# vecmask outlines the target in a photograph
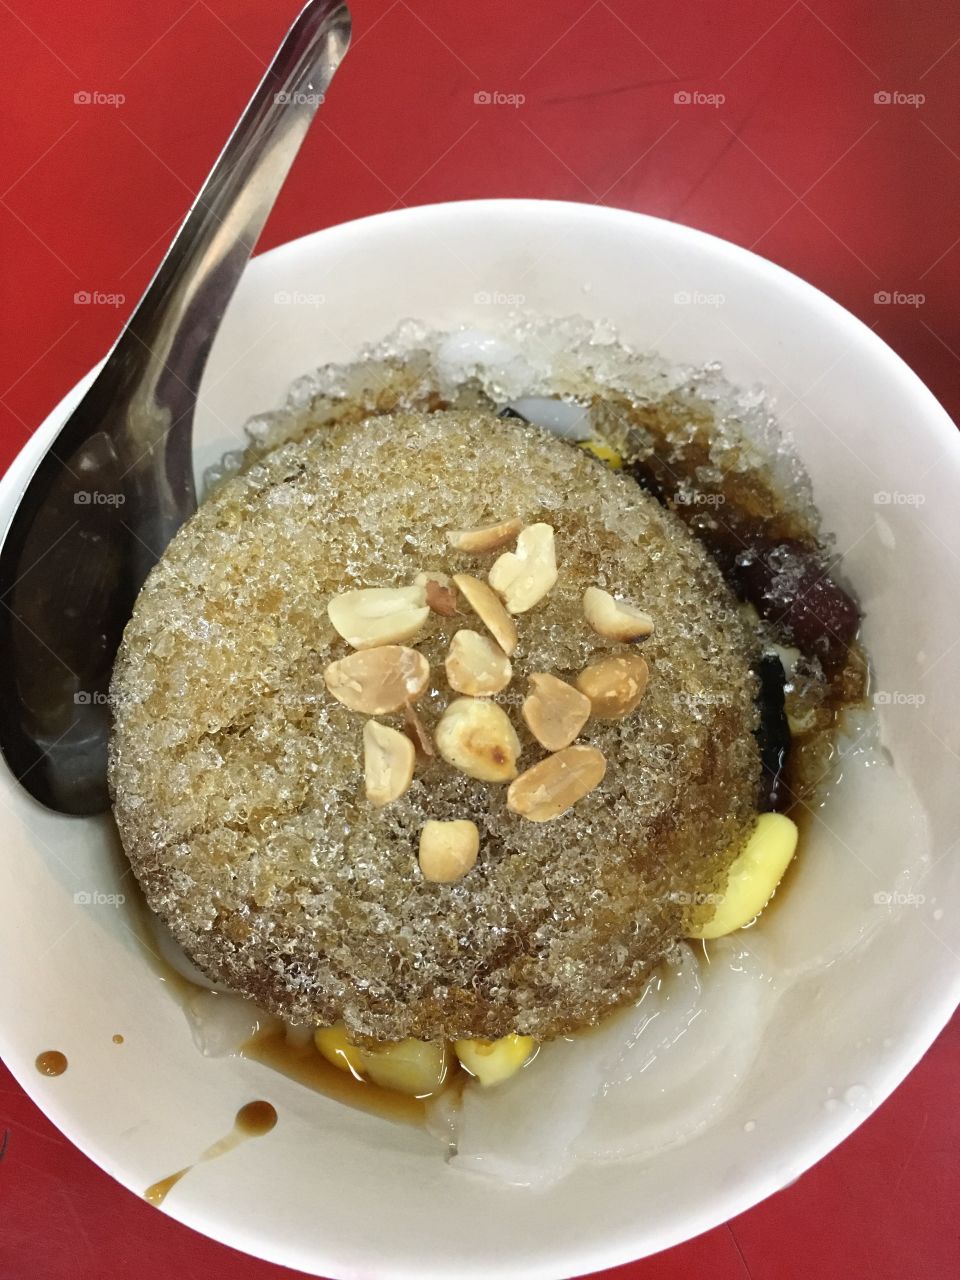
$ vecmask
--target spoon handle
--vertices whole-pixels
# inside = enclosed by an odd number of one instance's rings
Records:
[[[280,189],[350,40],[350,15],[342,0],[310,0],[293,24],[203,186],[100,376],[112,380],[111,401],[129,404],[127,414],[114,418],[111,430],[130,501],[149,501],[156,517],[152,531],[140,530],[153,559],[160,555],[170,537],[195,507],[191,445],[193,412],[208,354],[228,303]]]

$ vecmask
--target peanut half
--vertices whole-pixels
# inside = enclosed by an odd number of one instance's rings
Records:
[[[457,692],[472,696],[492,695],[506,688],[512,678],[511,663],[500,647],[490,638],[470,630],[460,630],[453,636],[445,662],[447,678],[451,688]]]
[[[570,745],[582,730],[592,712],[590,699],[567,683],[547,673],[534,673],[529,678],[531,692],[522,704],[522,715],[530,731],[540,744],[550,751],[557,751]]]
[[[623,601],[617,600],[605,590],[592,586],[587,589],[583,597],[583,609],[587,622],[596,633],[606,638],[621,642],[634,642],[651,634],[654,628],[653,621],[649,614]]]
[[[426,658],[415,650],[402,646],[389,645],[354,653],[329,665],[323,675],[330,694],[351,710],[369,715],[377,715],[396,711],[420,697],[429,683],[430,669]]]
[[[594,747],[581,745],[568,747],[548,757],[524,772],[510,786],[507,793],[507,808],[533,822],[546,822],[558,817],[583,798],[601,782],[606,770],[606,760],[602,753]]]
[[[589,699],[593,716],[603,719],[616,719],[628,715],[637,707],[645,692],[649,677],[649,669],[645,659],[635,653],[603,659],[586,667],[576,678],[576,687]]]
[[[499,598],[487,584],[476,578],[469,575],[458,574],[454,576],[453,581],[470,606],[490,632],[508,657],[514,653],[518,639],[516,626]]]
[[[363,734],[365,787],[368,800],[376,807],[382,807],[397,799],[405,793],[413,778],[416,752],[413,742],[402,733],[375,720],[370,720],[365,724]]]
[[[328,603],[327,610],[330,621],[338,633],[354,648],[360,650],[402,642],[417,636],[431,612],[426,602],[426,589],[424,585],[415,584],[409,587],[393,588],[373,588],[350,591],[333,596]]]
[[[554,531],[550,524],[536,523],[524,528],[519,535],[515,552],[506,552],[495,561],[488,574],[488,582],[504,599],[507,609],[512,614],[526,612],[543,599],[556,583],[558,574],[556,565]]]
[[[443,759],[469,776],[483,781],[506,782],[517,777],[516,761],[520,753],[520,741],[506,713],[493,702],[469,698],[458,698],[447,707],[434,730],[437,750]]]
[[[419,865],[425,879],[438,883],[454,883],[462,879],[476,864],[479,850],[479,830],[472,821],[464,820],[444,821],[428,820],[421,831],[419,849]]]
[[[469,530],[448,531],[447,539],[452,548],[461,552],[477,554],[497,549],[514,539],[522,530],[522,522],[517,517],[493,525]]]

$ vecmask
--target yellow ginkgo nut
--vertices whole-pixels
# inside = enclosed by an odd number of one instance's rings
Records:
[[[778,813],[760,814],[744,847],[731,866],[726,886],[722,893],[713,916],[698,928],[691,930],[688,936],[699,939],[715,939],[726,935],[748,924],[758,916],[772,897],[796,851],[798,836],[797,826],[790,818]]]

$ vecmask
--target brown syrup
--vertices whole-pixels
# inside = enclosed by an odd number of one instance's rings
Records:
[[[124,1039],[123,1035],[119,1034],[114,1034],[112,1038],[112,1042],[117,1045],[120,1045],[124,1043]]]
[[[423,1126],[426,1120],[426,1101],[384,1088],[331,1065],[311,1043],[301,1044],[290,1043],[283,1031],[259,1032],[241,1047],[241,1055],[267,1066],[295,1081],[338,1102],[401,1124]],[[447,1076],[443,1091],[462,1089],[467,1075],[455,1064]]]
[[[865,704],[868,678],[867,659],[856,638],[860,617],[859,607],[835,580],[831,560],[809,517],[788,507],[762,465],[727,466],[721,473],[710,458],[710,441],[714,422],[708,407],[698,412],[687,400],[667,399],[644,407],[612,396],[594,400],[593,406],[603,436],[605,420],[612,425],[614,443],[624,458],[626,473],[680,519],[714,559],[735,595],[756,607],[781,644],[798,648],[805,659],[817,662],[823,672],[809,730],[792,738],[780,783],[787,799],[781,808],[798,822],[807,801],[823,779],[845,711]],[[773,608],[766,593],[775,581],[777,557],[790,559],[800,579],[795,597],[785,597]],[[625,422],[635,426],[625,441],[621,433]]]
[[[311,1042],[299,1045],[288,1041],[284,1030],[271,1027],[256,1034],[239,1047],[241,1056],[254,1060],[323,1095],[357,1109],[401,1124],[423,1126],[426,1120],[426,1101],[383,1088],[367,1080],[359,1079],[327,1062]],[[185,1009],[189,999],[207,990],[177,972],[153,945],[148,919],[149,908],[138,885],[134,885],[128,895],[128,905],[132,905],[136,928],[134,933],[153,971],[172,991]],[[468,1076],[454,1059],[443,1091],[461,1090]],[[193,1166],[189,1166],[149,1189],[160,1195],[159,1203],[173,1185]]]
[[[219,1157],[226,1154],[248,1139],[262,1136],[271,1131],[277,1122],[277,1112],[270,1102],[257,1100],[246,1104],[237,1112],[231,1132],[208,1148],[194,1164],[185,1167],[151,1185],[143,1194],[147,1201],[157,1206],[161,1205],[172,1188],[197,1165]]]
[[[56,1077],[61,1075],[67,1070],[68,1062],[66,1055],[59,1051],[49,1050],[38,1055],[35,1061],[36,1068],[40,1074],[50,1077]]]
[[[158,951],[152,935],[150,920],[153,914],[138,883],[134,878],[125,901],[134,926],[128,930],[139,945],[146,961],[159,979],[174,992],[182,1007],[189,998],[206,989],[179,973]]]
[[[359,1079],[329,1063],[316,1049],[312,1042],[297,1044],[289,1041],[284,1030],[268,1027],[254,1035],[240,1046],[239,1055],[267,1066],[315,1092],[357,1109],[398,1123],[422,1127],[426,1120],[426,1101],[383,1088],[365,1079]],[[147,920],[149,909],[137,885],[127,897],[134,904],[138,939],[156,975],[170,987],[184,1009],[189,999],[207,990],[175,971],[152,945]],[[462,1090],[467,1076],[455,1060],[446,1079],[444,1091]],[[189,1166],[150,1188],[160,1199],[151,1202],[160,1203],[172,1186],[194,1166]]]

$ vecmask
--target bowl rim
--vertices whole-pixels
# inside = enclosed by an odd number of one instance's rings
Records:
[[[777,290],[813,307],[829,325],[846,331],[844,336],[893,377],[918,408],[914,427],[934,436],[960,476],[960,434],[941,403],[906,362],[871,328],[813,284],[748,249],[699,229],[633,210],[584,202],[521,198],[446,201],[386,211],[317,230],[255,255],[246,270],[254,274],[322,237],[326,243],[388,232],[393,227],[479,214],[500,218],[583,218],[599,227],[628,226],[670,242],[704,248],[726,260],[732,268],[770,282]],[[688,1213],[683,1233],[625,1229],[554,1257],[548,1246],[541,1259],[513,1265],[507,1259],[499,1268],[505,1280],[552,1280],[621,1265],[692,1239],[757,1205],[787,1184],[770,1160],[765,1172],[750,1182],[721,1192]],[[960,1003],[960,962],[950,981],[929,992],[926,1001],[915,1004],[916,1018],[911,1031],[888,1056],[874,1079],[872,1105],[861,1113],[846,1109],[831,1114],[831,1122],[809,1130],[791,1150],[791,1166],[802,1174],[840,1144],[882,1104],[922,1058]],[[20,1053],[0,1022],[0,1056],[26,1094],[78,1149],[128,1190],[139,1196],[137,1181],[125,1175],[119,1161],[88,1134],[74,1135],[71,1109],[43,1091],[29,1057]],[[317,1275],[342,1275],[342,1258],[303,1256],[271,1238],[260,1238],[246,1225],[229,1236],[207,1224],[186,1199],[163,1209],[169,1216],[219,1242],[280,1266],[298,1267]],[[63,420],[100,369],[102,361],[71,387],[27,440],[0,480],[0,516],[4,532],[25,486]],[[407,1280],[447,1280],[446,1262],[432,1263],[428,1258],[394,1263],[382,1274]],[[488,1264],[476,1267],[466,1258],[460,1272],[467,1278],[488,1275]],[[18,785],[0,763],[0,791]]]

